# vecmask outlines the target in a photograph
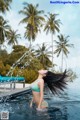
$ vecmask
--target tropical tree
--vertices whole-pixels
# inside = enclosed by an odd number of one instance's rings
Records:
[[[0,12],[4,13],[9,10],[10,6],[10,2],[11,4],[12,0],[0,0]]]
[[[0,60],[0,75],[4,75],[6,73],[5,68],[5,67],[2,60]]]
[[[60,30],[59,31],[60,24],[60,22],[61,24],[60,19],[56,19],[56,16],[59,14],[55,14],[49,13],[49,16],[46,15],[47,20],[44,28],[44,31],[46,31],[46,34],[51,33],[52,47],[52,70],[53,68],[53,35],[57,32],[55,31],[59,32]]]
[[[27,51],[29,50],[24,46],[20,45],[13,45],[12,49],[13,47],[13,51],[8,55],[6,62],[6,64],[13,65],[13,63],[14,63]],[[23,65],[24,63],[26,61],[23,61]],[[22,63],[21,62],[21,64],[22,64]]]
[[[7,37],[9,29],[10,29],[10,26],[8,25],[8,21],[4,20],[4,19],[1,15],[0,18],[0,48],[1,46],[5,41]]]
[[[24,3],[24,6],[23,11],[22,9],[19,13],[23,14],[25,16],[21,21],[20,23],[25,23],[26,25],[25,30],[26,28],[25,33],[25,38],[29,38],[27,39],[30,41],[30,45],[31,47],[31,42],[34,41],[37,35],[40,30],[40,26],[41,27],[44,20],[44,18],[42,16],[43,12],[44,14],[43,10],[38,10],[39,5],[38,4],[34,5],[32,4]]]
[[[0,60],[2,60],[5,65],[6,58],[7,60],[8,55],[7,51],[4,49],[2,50],[0,50]]]
[[[42,62],[43,67],[46,69],[50,67],[51,67],[52,63],[49,58],[51,57],[51,51],[49,51],[50,47],[47,47],[44,43],[40,46],[41,45],[38,45],[38,49],[36,51],[35,49],[36,55],[36,56],[39,60],[41,64]]]
[[[20,34],[16,33],[19,31],[17,30],[15,31],[11,29],[8,31],[7,40],[8,38],[8,44],[11,45],[11,44],[14,45],[18,44],[18,39],[21,38]]]
[[[58,58],[61,53],[62,55],[61,67],[61,71],[63,71],[63,60],[64,56],[63,58],[64,54],[67,58],[69,53],[70,53],[68,49],[68,48],[73,47],[73,44],[69,44],[69,39],[68,41],[69,36],[64,37],[66,36],[63,35],[61,34],[59,35],[58,36],[58,41],[55,40],[56,46],[56,50],[54,52],[55,55],[56,53]]]

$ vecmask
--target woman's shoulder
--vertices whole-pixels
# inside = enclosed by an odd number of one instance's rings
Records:
[[[44,83],[44,81],[45,80],[41,79],[40,78],[39,83],[43,84],[41,83]]]

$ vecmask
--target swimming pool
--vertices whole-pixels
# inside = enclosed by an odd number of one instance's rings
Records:
[[[0,74],[0,83],[7,82],[12,82],[21,81],[25,81],[25,78],[23,77],[18,77],[10,76],[12,77],[8,76],[1,76]]]
[[[48,110],[45,112],[39,112],[35,110],[37,109],[33,108],[30,108],[29,105],[30,101],[32,96],[31,93],[16,97],[15,99],[2,103],[0,103],[0,111],[9,111],[9,120],[15,120],[13,119],[20,120],[73,120],[71,119],[76,120],[80,120],[80,91],[79,93],[80,89],[80,88],[78,84],[79,84],[79,80],[75,80],[74,83],[71,83],[68,85],[68,89],[65,91],[66,92],[58,97],[56,95],[55,97],[51,95],[52,96],[49,96],[45,95],[45,100],[48,102],[49,106]]]

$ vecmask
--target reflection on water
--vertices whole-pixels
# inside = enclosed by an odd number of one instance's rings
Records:
[[[8,101],[5,103],[1,103],[0,106],[0,111],[8,110],[10,113],[10,120],[14,120],[16,118],[18,120],[73,120],[71,119],[76,120],[80,120],[80,94],[79,90],[80,92],[80,87],[78,87],[79,85],[79,80],[77,80],[73,83],[69,83],[67,90],[65,90],[65,92],[59,96],[52,96],[51,94],[51,98],[49,95],[49,100],[47,96],[45,96],[46,101],[49,103],[49,107],[47,111],[43,111],[43,112],[36,111],[36,108],[35,107],[31,108],[30,109],[29,104],[31,99],[31,95],[29,94],[22,96],[17,97],[17,98],[10,101]]]
[[[74,103],[65,104],[56,102],[57,103],[51,102],[53,101],[48,100],[49,104],[49,107],[47,111],[41,112],[35,110],[37,109],[31,108],[29,106],[29,101],[27,100],[16,100],[13,102],[12,100],[9,104],[8,101],[5,105],[4,102],[1,107],[0,105],[0,107],[5,108],[2,110],[8,110],[10,113],[10,120],[14,120],[16,118],[18,120],[27,120],[25,119],[30,120],[45,120],[43,119],[48,120],[72,120],[74,116],[75,119],[73,120],[79,120],[80,118],[79,112],[80,110],[80,103],[76,104],[78,103],[74,104]]]

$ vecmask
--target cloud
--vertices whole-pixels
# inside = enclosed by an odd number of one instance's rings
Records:
[[[79,70],[80,66],[80,56],[76,56],[76,57],[65,58],[63,61],[63,69],[67,69],[71,68],[72,70],[77,71],[78,68]],[[58,71],[61,67],[61,61],[62,63],[61,59],[61,55],[58,59],[55,55],[54,58],[54,63],[58,65],[56,66],[55,67],[56,71],[58,68]],[[79,72],[79,71],[78,70],[78,72]]]
[[[80,56],[75,56],[77,57],[74,57],[68,60],[67,64],[69,65],[67,66],[73,68],[80,67]]]

